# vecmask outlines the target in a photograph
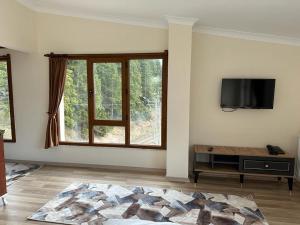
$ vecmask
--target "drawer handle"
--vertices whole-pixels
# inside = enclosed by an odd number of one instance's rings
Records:
[[[271,166],[269,164],[265,164],[265,168],[269,168]]]

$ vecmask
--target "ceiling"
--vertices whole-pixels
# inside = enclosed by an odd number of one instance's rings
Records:
[[[166,16],[193,17],[199,19],[195,26],[196,29],[211,30],[217,32],[240,32],[250,34],[263,35],[272,37],[276,37],[296,39],[300,41],[300,0],[16,0],[19,2],[36,11],[65,15],[74,16],[119,22],[133,24],[137,24],[149,26],[166,27]]]

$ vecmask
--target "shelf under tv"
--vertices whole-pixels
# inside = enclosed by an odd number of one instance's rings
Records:
[[[260,176],[275,177],[279,178],[283,177],[288,179],[289,190],[292,191],[293,187],[295,157],[289,154],[279,155],[270,155],[266,149],[260,148],[234,147],[199,145],[195,145],[193,149],[194,153],[194,167],[193,169],[195,182],[196,184],[200,173],[220,174],[229,175],[239,175],[241,188],[244,182],[244,176]],[[209,157],[209,162],[201,162],[197,161],[199,155],[205,155]]]
[[[238,170],[234,166],[226,164],[221,164],[213,168],[212,168],[210,163],[203,163],[205,162],[199,163],[198,161],[195,166],[194,171],[205,172],[214,173],[229,174],[233,174],[237,175],[240,174]]]

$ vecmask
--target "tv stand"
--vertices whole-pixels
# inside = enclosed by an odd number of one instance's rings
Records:
[[[234,147],[223,146],[194,145],[193,149],[194,155],[193,174],[194,172],[194,182],[197,183],[200,173],[220,174],[229,175],[239,175],[241,187],[243,187],[245,175],[275,177],[280,180],[283,177],[288,179],[288,185],[290,193],[292,192],[293,188],[295,157],[289,154],[274,155],[270,155],[266,149],[262,148]],[[200,155],[208,156],[209,160],[208,162],[201,162],[197,160]]]

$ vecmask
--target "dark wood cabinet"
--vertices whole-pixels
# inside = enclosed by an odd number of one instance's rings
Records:
[[[275,175],[282,176],[293,176],[294,174],[294,168],[295,160],[291,158],[283,158],[267,157],[263,157],[241,156],[240,159],[239,168],[240,172],[249,173],[258,173]]]
[[[222,174],[227,175],[239,175],[241,186],[243,185],[245,176],[263,176],[280,178],[284,177],[288,179],[289,190],[292,191],[293,187],[293,183],[295,166],[295,157],[289,154],[275,155],[270,155],[266,149],[260,148],[234,147],[223,146],[195,145],[193,149],[194,151],[194,164],[193,168],[195,184],[197,181],[200,173]],[[197,160],[201,156],[209,160],[207,162],[203,162],[203,160]]]
[[[7,193],[6,185],[6,181],[5,166],[4,155],[4,151],[3,134],[2,136],[0,132],[0,196],[2,196]]]

